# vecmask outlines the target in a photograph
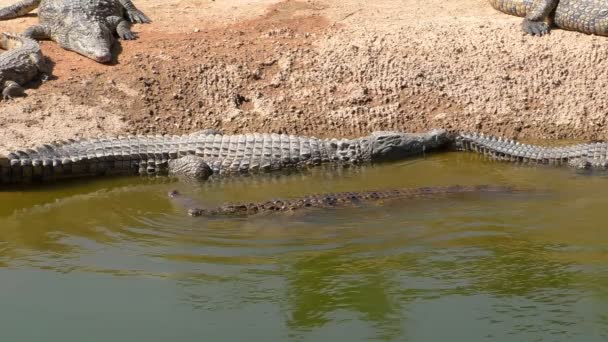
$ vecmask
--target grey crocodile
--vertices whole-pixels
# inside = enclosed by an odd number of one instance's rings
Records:
[[[23,0],[16,4],[0,9],[0,21],[21,16],[37,8],[40,23],[27,29],[23,35],[36,39],[51,39],[64,48],[76,52],[101,63],[110,62],[112,58],[111,47],[115,41],[114,32],[122,39],[131,40],[136,38],[130,27],[130,21],[140,23],[147,23],[151,20],[133,5],[132,0]]]
[[[608,169],[608,143],[602,142],[594,143],[578,144],[554,147],[540,146],[528,144],[523,144],[516,141],[478,133],[461,133],[455,136],[452,148],[461,151],[472,151],[490,157],[494,159],[518,163],[566,165],[579,169],[594,169],[604,170]]]
[[[15,184],[52,181],[70,178],[107,175],[170,175],[204,180],[210,177],[220,177],[225,175],[259,173],[283,170],[295,170],[320,165],[341,166],[356,165],[401,159],[440,149],[460,151],[470,151],[496,159],[519,163],[538,164],[566,165],[579,169],[591,169],[608,170],[608,143],[592,143],[553,147],[524,144],[515,141],[477,133],[449,133],[444,130],[435,130],[425,133],[375,132],[367,136],[351,139],[321,139],[310,137],[279,134],[260,134],[223,135],[207,130],[187,135],[177,136],[139,136],[75,140],[43,145],[33,149],[14,151],[4,157],[0,156],[0,184]]]
[[[245,216],[268,213],[293,211],[311,208],[332,208],[356,206],[366,203],[390,200],[419,198],[423,197],[467,193],[494,193],[498,192],[505,193],[516,192],[521,190],[508,186],[478,185],[476,186],[458,186],[436,187],[406,188],[357,192],[348,192],[316,194],[298,198],[251,203],[229,203],[213,208],[203,208],[193,199],[185,197],[175,190],[169,193],[169,197],[186,209],[190,216],[203,216],[207,217],[228,216]]]
[[[518,16],[525,17],[522,27],[525,32],[532,35],[543,35],[549,32],[550,26],[554,24],[556,26],[563,29],[604,36],[608,35],[608,2],[601,0],[490,0],[490,4],[496,9],[505,13]]]
[[[9,33],[3,33],[0,36],[0,47],[7,52],[0,54],[0,84],[2,91],[2,95],[5,100],[18,96],[22,96],[24,93],[22,86],[37,77],[41,77],[44,81],[50,73],[50,69],[44,57],[41,52],[39,44],[35,40]]]
[[[264,172],[308,167],[322,164],[339,165],[352,165],[405,158],[443,147],[450,141],[445,130],[435,130],[425,133],[375,132],[367,136],[351,139],[328,139],[280,134],[258,134],[222,135],[207,131],[179,136],[146,136],[75,140],[43,145],[37,148],[12,152],[0,160],[0,183],[24,183],[109,174],[168,174],[193,177],[200,179],[228,174]]]

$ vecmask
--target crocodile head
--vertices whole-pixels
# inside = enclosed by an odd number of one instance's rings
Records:
[[[445,146],[450,140],[448,133],[444,130],[437,129],[426,133],[406,133],[387,131],[378,131],[371,134],[370,138],[371,156],[372,160],[394,160],[418,154]]]
[[[84,56],[101,63],[106,63],[112,60],[111,47],[115,40],[110,30],[104,23],[96,22],[81,22],[77,25],[68,25],[69,29],[65,34],[58,37],[58,43],[65,48],[76,52]]]

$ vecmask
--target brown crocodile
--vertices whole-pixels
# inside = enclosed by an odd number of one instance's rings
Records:
[[[297,198],[251,203],[229,203],[213,208],[201,208],[195,200],[183,196],[176,190],[169,192],[169,197],[186,209],[190,216],[203,216],[207,217],[228,216],[246,216],[265,213],[286,212],[312,208],[331,208],[355,206],[367,203],[401,199],[409,199],[433,196],[467,193],[505,193],[522,191],[513,187],[492,185],[460,186],[435,187],[406,188],[357,192],[347,192],[318,194]]]
[[[41,77],[44,81],[50,73],[50,69],[41,51],[39,44],[35,40],[21,36],[3,32],[0,36],[0,47],[7,51],[0,55],[0,83],[3,99],[9,99],[16,96],[22,96],[24,93],[22,86],[37,77]]]
[[[50,39],[58,43],[64,48],[76,52],[101,63],[110,62],[112,58],[111,47],[115,41],[114,34],[122,39],[131,40],[137,38],[130,29],[130,21],[140,23],[147,23],[151,20],[133,5],[132,0],[23,0],[16,4],[0,9],[0,21],[21,16],[37,8],[40,23],[27,29],[23,35],[36,39]]]
[[[528,34],[540,36],[549,32],[551,24],[566,30],[571,30],[591,34],[606,36],[608,35],[608,2],[603,0],[490,0],[490,4],[496,9],[505,13],[518,16],[525,17],[522,26],[523,30]]]

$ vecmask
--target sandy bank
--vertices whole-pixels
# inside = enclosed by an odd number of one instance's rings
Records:
[[[475,130],[517,138],[554,139],[561,138],[606,139],[608,99],[603,93],[608,86],[608,38],[558,30],[543,38],[524,36],[519,27],[520,19],[495,12],[484,0],[445,0],[305,1],[250,0],[135,0],[136,5],[154,20],[154,24],[134,26],[140,40],[121,43],[117,49],[118,57],[113,65],[101,65],[60,48],[54,42],[43,42],[43,51],[54,64],[55,79],[43,84],[34,83],[27,91],[28,97],[0,103],[0,151],[66,138],[135,133],[179,133],[214,127],[230,132],[271,131],[323,136],[334,135],[354,136],[382,129],[421,131],[435,127]],[[3,31],[19,31],[37,21],[36,15],[0,22]],[[1,0],[0,5],[11,4],[13,0]]]

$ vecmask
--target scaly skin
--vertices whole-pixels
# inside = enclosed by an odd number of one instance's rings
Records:
[[[457,136],[453,147],[457,150],[475,152],[495,159],[519,163],[545,164],[558,165],[567,165],[579,169],[598,169],[603,170],[608,168],[608,143],[594,143],[582,144],[554,147],[546,147],[520,143],[515,141],[487,135],[475,133],[462,133]]]
[[[490,4],[496,9],[508,14],[525,17],[522,27],[524,31],[532,35],[542,35],[548,33],[551,24],[563,29],[577,31],[585,33],[606,36],[608,35],[608,2],[603,0],[490,0]]]
[[[7,51],[0,55],[0,87],[2,90],[2,95],[5,100],[17,96],[23,95],[23,85],[40,75],[44,80],[50,74],[50,70],[41,52],[39,44],[35,40],[8,33],[3,33],[0,37],[0,47]]]
[[[204,179],[210,175],[218,176],[234,173],[251,173],[300,168],[324,164],[346,165],[400,159],[443,147],[449,142],[446,132],[441,129],[426,133],[417,134],[388,132],[375,132],[368,136],[352,139],[322,139],[289,135],[265,134],[223,135],[210,133],[206,131],[182,136],[146,136],[80,140],[44,145],[34,149],[9,153],[6,158],[0,158],[0,183],[24,183],[109,174],[163,174],[167,173]]]
[[[136,38],[130,29],[130,23],[125,17],[133,22],[144,23],[150,22],[149,18],[135,7],[130,0],[23,0],[16,4],[0,9],[0,21],[21,16],[37,8],[40,24],[30,27],[24,32],[25,36],[36,39],[50,39],[60,44],[63,48],[74,51],[103,64],[112,60],[111,47],[115,41],[114,34],[123,39],[127,40]]]
[[[232,203],[213,208],[199,208],[195,200],[183,196],[177,191],[170,192],[169,197],[187,210],[190,216],[216,217],[221,216],[246,216],[265,213],[286,212],[312,208],[334,208],[355,206],[366,203],[400,199],[410,199],[423,197],[467,193],[481,193],[510,192],[519,191],[511,187],[486,185],[476,186],[458,186],[411,188],[357,192],[350,192],[317,194],[298,198],[252,203]]]
[[[271,134],[222,135],[207,131],[181,136],[147,136],[73,140],[10,153],[5,157],[0,157],[0,184],[16,184],[104,175],[167,174],[203,180],[210,176],[219,177],[224,175],[289,170],[320,165],[354,165],[401,159],[446,147],[461,151],[471,151],[497,159],[523,163],[566,165],[581,169],[608,169],[608,143],[596,143],[554,147],[536,146],[476,133],[447,134],[444,130],[436,130],[426,133],[416,134],[392,132],[375,132],[368,136],[352,139],[320,139],[311,137]]]

